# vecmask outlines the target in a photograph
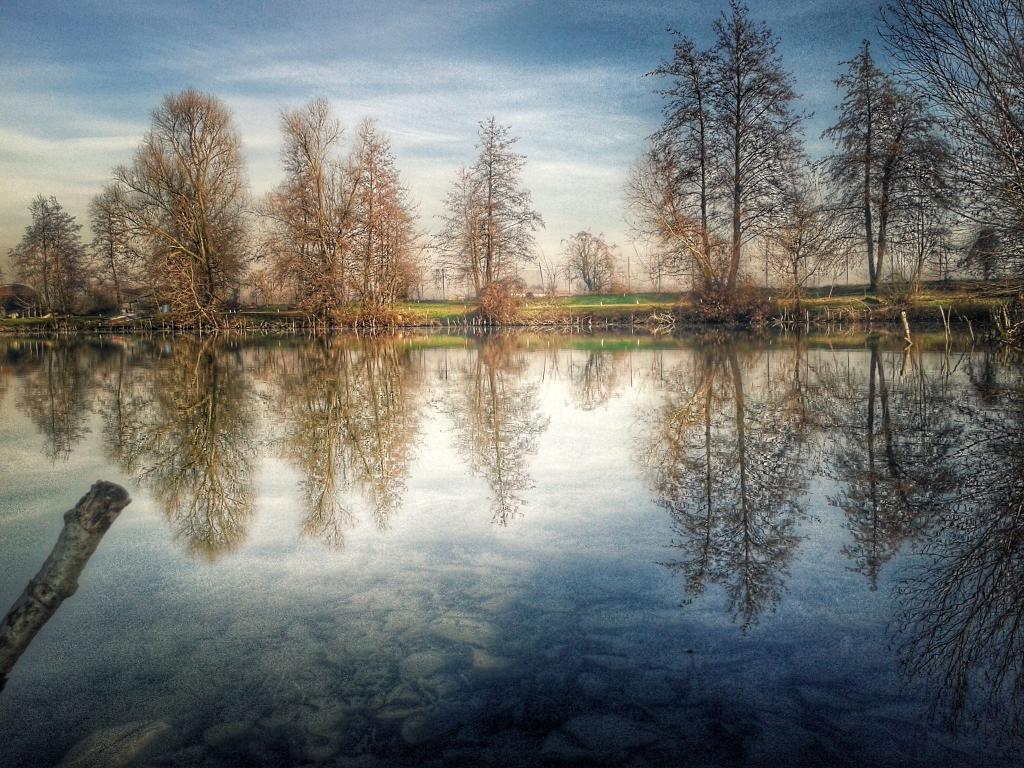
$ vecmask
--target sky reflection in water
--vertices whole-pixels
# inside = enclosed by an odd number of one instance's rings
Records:
[[[99,477],[123,483],[134,498],[81,574],[80,586],[16,663],[0,696],[0,738],[8,765],[50,765],[91,736],[72,758],[103,760],[134,755],[145,765],[764,764],[1008,765],[1019,742],[1024,656],[1024,383],[1019,365],[981,347],[903,351],[877,340],[655,339],[507,335],[475,339],[448,337],[214,343],[187,339],[54,344],[0,340],[0,539],[3,545],[0,599],[11,605],[51,551],[65,510]]]

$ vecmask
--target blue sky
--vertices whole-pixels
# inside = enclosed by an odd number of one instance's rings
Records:
[[[436,230],[441,199],[458,166],[472,161],[477,122],[492,113],[512,127],[529,159],[525,179],[548,226],[538,239],[547,252],[557,251],[560,240],[583,227],[604,232],[624,247],[630,237],[623,218],[622,187],[627,172],[659,118],[660,102],[642,75],[670,53],[669,25],[706,43],[727,0],[656,2],[584,1],[430,2],[201,2],[0,0],[0,266],[28,223],[27,205],[35,194],[54,194],[84,223],[88,201],[108,177],[112,166],[128,161],[148,123],[150,113],[166,93],[191,86],[219,95],[232,109],[245,144],[253,193],[262,195],[278,181],[278,112],[319,95],[328,98],[345,126],[352,129],[364,116],[374,117],[391,136],[404,178],[419,206],[422,227]],[[806,131],[811,152],[821,152],[820,131],[832,120],[838,62],[854,54],[861,39],[877,40],[878,0],[788,0],[749,3],[754,15],[767,22],[780,38],[785,65],[795,74],[804,109],[813,113]]]

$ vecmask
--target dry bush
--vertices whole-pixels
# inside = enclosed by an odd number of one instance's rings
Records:
[[[771,305],[764,289],[750,284],[740,284],[731,294],[723,288],[711,288],[697,294],[696,316],[699,321],[710,323],[728,323],[739,322],[758,324],[766,322],[771,314]]]
[[[519,321],[525,292],[525,285],[521,279],[515,278],[506,278],[486,284],[478,293],[479,310],[480,316],[492,322],[503,325],[515,324]]]

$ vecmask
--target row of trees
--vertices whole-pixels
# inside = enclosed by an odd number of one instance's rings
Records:
[[[659,81],[665,116],[627,182],[628,217],[636,235],[649,244],[644,269],[659,286],[663,277],[687,281],[706,298],[730,306],[757,263],[799,297],[805,286],[857,261],[866,266],[870,290],[877,291],[885,277],[915,285],[930,267],[947,276],[959,249],[959,266],[976,269],[984,278],[1024,274],[1024,128],[1020,116],[1020,88],[1024,78],[1023,12],[1019,0],[899,0],[883,14],[884,35],[902,70],[902,80],[880,69],[866,41],[835,82],[841,96],[837,119],[822,136],[833,144],[832,154],[812,163],[805,150],[793,76],[783,66],[777,37],[737,0],[714,24],[713,42],[706,50],[676,31],[672,57],[647,74]],[[283,180],[262,202],[250,200],[239,134],[225,105],[212,96],[188,90],[165,98],[131,163],[114,169],[112,181],[90,204],[91,244],[82,246],[78,224],[53,198],[39,197],[31,205],[32,223],[11,255],[19,277],[38,289],[47,308],[68,313],[90,284],[122,305],[125,288],[144,288],[176,314],[213,323],[221,310],[238,299],[242,286],[285,289],[288,300],[315,317],[379,315],[424,282],[428,257],[441,286],[459,283],[477,294],[518,292],[523,267],[536,261],[545,291],[566,279],[594,293],[611,289],[617,271],[615,249],[601,236],[583,230],[564,241],[561,265],[537,254],[535,234],[544,224],[522,179],[526,158],[516,150],[516,137],[493,117],[480,124],[476,160],[458,171],[446,198],[439,233],[425,238],[387,138],[371,120],[359,125],[347,151],[343,151],[344,131],[323,99],[281,115]]]
[[[880,69],[866,41],[835,82],[841,96],[837,119],[822,136],[832,142],[833,153],[813,163],[805,154],[792,75],[783,67],[776,38],[766,26],[752,21],[748,8],[735,0],[715,25],[712,47],[701,50],[692,39],[674,31],[673,56],[648,74],[663,83],[664,117],[627,184],[633,230],[650,244],[660,272],[689,280],[701,293],[734,301],[743,267],[755,262],[747,252],[755,240],[763,247],[764,262],[797,296],[808,282],[837,271],[853,257],[866,264],[870,290],[877,291],[885,275],[915,284],[929,266],[949,275],[952,251],[960,250],[959,266],[977,269],[986,279],[1004,272],[1020,276],[1024,244],[1021,157],[1020,85],[1024,80],[1021,4],[1012,0],[900,0],[884,14],[884,36],[902,65],[903,81]]]
[[[492,117],[480,124],[479,156],[473,165],[460,170],[449,194],[441,233],[430,242],[417,227],[416,209],[402,180],[389,139],[371,119],[361,123],[347,152],[343,151],[344,131],[325,100],[315,100],[298,109],[285,111],[281,116],[283,180],[267,197],[254,203],[250,198],[240,136],[225,105],[213,96],[190,90],[168,96],[153,115],[152,125],[129,164],[114,168],[111,181],[90,203],[91,244],[81,243],[79,223],[53,198],[40,196],[30,206],[32,222],[11,255],[19,279],[36,287],[47,310],[67,314],[82,304],[88,289],[108,295],[115,306],[123,306],[127,288],[146,293],[178,317],[214,324],[221,310],[238,301],[243,286],[274,286],[309,315],[331,320],[355,311],[357,317],[378,316],[423,283],[427,254],[432,251],[453,276],[480,292],[484,287],[509,281],[534,254],[534,232],[544,224],[520,178],[526,158],[514,152],[515,137]]]

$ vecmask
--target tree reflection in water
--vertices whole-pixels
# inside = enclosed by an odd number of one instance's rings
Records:
[[[811,478],[823,483],[848,535],[835,546],[872,590],[894,584],[892,638],[904,674],[934,697],[934,713],[953,726],[969,721],[1019,733],[1024,699],[1024,377],[1019,361],[1008,363],[989,350],[948,357],[914,348],[907,352],[868,339],[865,349],[807,349],[803,340],[755,344],[709,338],[646,354],[628,373],[653,385],[655,405],[642,413],[642,432],[637,447],[658,505],[668,512],[674,536],[665,565],[680,576],[689,600],[717,586],[734,621],[745,631],[781,601],[797,550]],[[454,441],[470,472],[487,483],[493,520],[505,526],[517,515],[531,481],[528,466],[550,421],[541,409],[539,383],[556,378],[583,411],[605,405],[627,382],[619,357],[602,350],[571,353],[548,338],[535,359],[517,337],[493,336],[478,341],[465,352],[424,355],[408,341],[352,339],[251,344],[180,339],[71,344],[4,341],[0,351],[0,383],[44,438],[49,460],[66,460],[85,435],[94,406],[108,456],[150,494],[190,550],[210,558],[242,543],[253,514],[257,434],[270,432],[257,408],[263,390],[282,429],[273,442],[299,472],[304,534],[340,547],[362,504],[382,529],[402,505],[425,405],[436,398],[453,425]]]
[[[897,595],[900,611],[896,629],[897,649],[902,666],[911,680],[926,681],[935,694],[933,713],[943,718],[951,729],[964,722],[1020,737],[1024,723],[1024,379],[1018,366],[1011,370],[1012,381],[1001,385],[991,376],[972,380],[977,398],[960,398],[952,409],[952,418],[962,425],[962,433],[942,463],[931,467],[931,477],[946,475],[948,493],[932,500],[931,512],[918,547],[919,562],[899,584]]]
[[[87,421],[90,407],[88,378],[90,350],[86,344],[32,344],[33,353],[39,356],[38,364],[25,375],[18,402],[19,408],[28,416],[44,438],[45,454],[50,461],[66,461],[75,447],[88,433]]]
[[[774,381],[766,368],[755,386],[748,381],[760,361],[757,354],[741,356],[741,348],[711,340],[696,347],[681,366],[659,374],[663,401],[649,418],[651,425],[640,446],[659,505],[669,512],[677,539],[671,544],[678,556],[664,564],[683,577],[689,599],[701,594],[709,583],[723,587],[730,615],[746,630],[766,611],[772,609],[781,598],[789,564],[800,542],[794,527],[803,513],[798,503],[810,473],[808,450],[809,424],[801,376],[803,357],[796,349],[781,376],[776,369]]]
[[[194,339],[179,339],[168,345],[168,351],[157,355],[148,366],[133,366],[129,376],[120,364],[107,381],[101,411],[104,416],[104,436],[112,458],[150,492],[176,532],[195,553],[211,558],[235,548],[244,540],[254,506],[252,479],[256,450],[254,434],[254,396],[237,351]]]
[[[516,517],[522,502],[521,493],[531,486],[527,462],[537,450],[539,437],[548,426],[549,419],[540,413],[537,383],[526,379],[527,355],[513,336],[500,335],[481,339],[475,353],[460,373],[447,400],[445,409],[454,426],[457,447],[468,463],[471,472],[486,481],[490,489],[492,519],[503,527]]]
[[[621,365],[625,354],[596,349],[585,352],[581,362],[579,354],[574,351],[570,353],[568,370],[571,380],[573,400],[580,409],[586,411],[605,406],[620,390],[620,373]]]
[[[841,488],[828,501],[845,513],[852,542],[844,546],[841,553],[854,562],[853,569],[865,575],[872,590],[877,589],[881,569],[899,550],[904,543],[920,534],[936,501],[950,489],[951,476],[935,470],[945,464],[959,438],[960,426],[950,410],[956,395],[948,377],[929,373],[918,354],[891,352],[889,364],[877,338],[869,342],[870,357],[866,372],[835,364],[822,367],[821,373],[829,396],[823,404],[829,420],[829,473]]]
[[[408,346],[381,339],[349,341],[326,340],[313,344],[299,354],[293,370],[279,378],[280,398],[285,420],[284,454],[302,472],[301,494],[306,511],[303,532],[339,549],[344,545],[345,531],[356,524],[348,495],[355,489],[365,497],[377,526],[383,529],[400,505],[419,427],[422,368]]]

